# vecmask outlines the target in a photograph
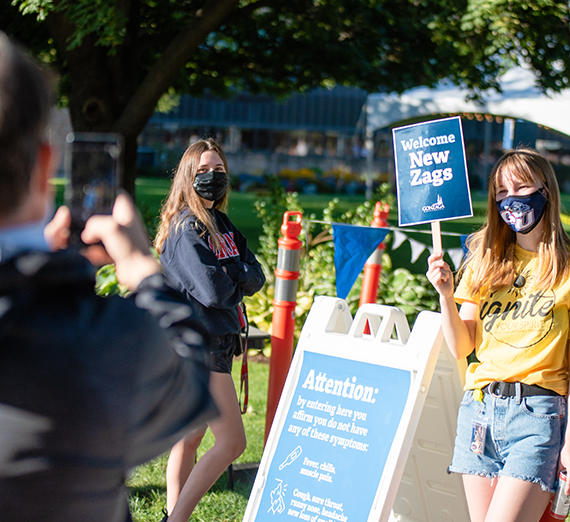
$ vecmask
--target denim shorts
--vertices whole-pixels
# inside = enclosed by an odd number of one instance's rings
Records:
[[[485,393],[482,402],[474,400],[472,390],[467,390],[464,395],[459,411],[457,423],[457,433],[452,464],[447,471],[493,478],[499,476],[507,476],[539,484],[544,491],[554,492],[558,473],[558,462],[564,439],[567,397],[543,395],[539,396],[513,397],[498,397]],[[479,453],[473,446],[474,428],[477,424],[482,443]]]

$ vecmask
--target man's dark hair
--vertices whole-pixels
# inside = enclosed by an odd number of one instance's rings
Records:
[[[8,215],[18,207],[29,190],[31,174],[35,164],[40,144],[46,139],[45,135],[51,112],[53,91],[47,73],[41,70],[26,54],[23,50],[0,31],[0,215]]]

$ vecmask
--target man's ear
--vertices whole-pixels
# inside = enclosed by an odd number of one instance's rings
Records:
[[[49,181],[57,165],[57,155],[53,146],[46,142],[39,145],[36,157],[36,162],[30,178],[30,185],[28,195],[22,207],[23,221],[29,221],[38,220],[43,218],[48,207],[52,203],[53,197],[53,189]]]
[[[49,185],[49,181],[55,170],[57,163],[57,154],[54,146],[46,142],[42,142],[39,147],[34,175],[36,176],[36,186],[40,193],[44,194],[51,190]]]

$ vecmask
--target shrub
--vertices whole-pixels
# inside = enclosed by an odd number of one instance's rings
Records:
[[[353,210],[336,216],[340,200],[333,198],[323,212],[321,223],[309,223],[316,220],[316,215],[304,216],[304,226],[299,238],[305,245],[301,252],[296,313],[295,335],[297,339],[316,295],[336,296],[336,280],[334,266],[334,248],[331,222],[368,226],[371,222],[376,202],[395,204],[388,184],[384,183],[375,192],[372,199],[360,205]],[[302,211],[297,192],[288,193],[277,180],[271,184],[269,201],[256,202],[257,213],[263,222],[258,259],[262,265],[268,281],[264,288],[253,296],[245,298],[250,321],[262,330],[270,332],[273,309],[272,305],[275,279],[274,272],[277,262],[278,242],[284,211]],[[377,302],[402,308],[411,325],[421,310],[436,310],[438,301],[436,292],[423,275],[416,275],[403,268],[393,270],[390,256],[384,252],[382,269]],[[359,303],[362,278],[361,273],[346,299],[352,314],[356,313]]]

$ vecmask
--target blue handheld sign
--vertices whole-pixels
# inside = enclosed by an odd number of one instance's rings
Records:
[[[393,129],[393,138],[398,194],[399,226],[410,225],[473,216],[468,179],[466,158],[460,117],[451,117]]]

